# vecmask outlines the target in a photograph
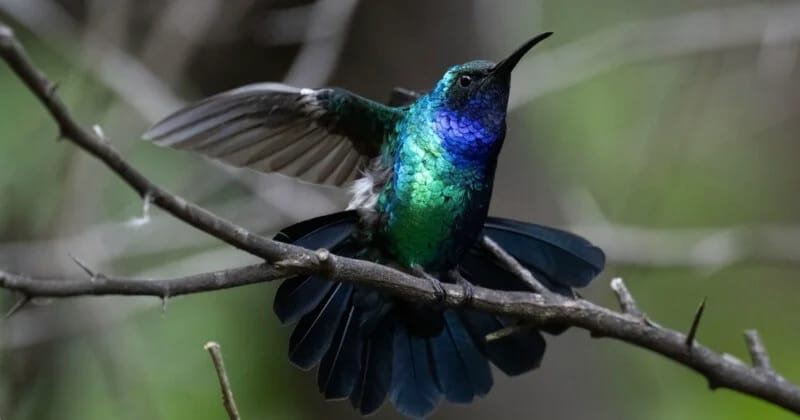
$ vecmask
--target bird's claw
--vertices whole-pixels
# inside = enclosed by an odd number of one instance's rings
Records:
[[[471,304],[474,298],[474,289],[473,284],[466,279],[461,274],[458,270],[453,270],[448,274],[454,280],[457,285],[461,286],[463,295],[463,299],[459,306]]]
[[[435,299],[433,304],[440,305],[444,304],[446,297],[446,292],[441,283],[438,279],[424,271],[422,267],[417,265],[412,267],[412,271],[419,277],[424,278],[429,281],[433,289]]]

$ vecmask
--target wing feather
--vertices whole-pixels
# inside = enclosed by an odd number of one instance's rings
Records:
[[[278,172],[312,182],[341,185],[355,178],[368,160],[378,155],[382,144],[394,125],[402,116],[402,110],[369,100],[340,89],[301,89],[277,83],[260,83],[239,88],[207,98],[176,112],[155,125],[143,137],[163,146],[186,150],[192,150],[235,166],[248,167],[265,172]]]

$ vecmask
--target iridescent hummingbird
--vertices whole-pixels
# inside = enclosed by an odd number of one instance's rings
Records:
[[[449,68],[431,91],[422,95],[398,89],[388,106],[337,88],[301,89],[276,83],[253,84],[213,96],[181,110],[158,123],[144,135],[159,145],[192,150],[228,163],[267,172],[277,172],[312,182],[340,186],[349,183],[352,196],[348,210],[301,222],[282,230],[277,239],[313,249],[327,248],[339,254],[429,274],[432,281],[459,282],[503,290],[526,290],[525,286],[479,245],[480,234],[495,240],[556,293],[572,296],[572,287],[584,287],[604,268],[604,252],[578,236],[543,226],[487,216],[497,159],[506,134],[506,113],[512,69],[532,47],[552,34],[544,32],[528,41],[501,62],[474,61]],[[530,329],[487,343],[485,335],[510,325],[513,320],[475,311],[409,302],[359,286],[334,282],[315,276],[303,276],[284,281],[277,291],[273,309],[283,324],[297,323],[289,342],[289,360],[303,370],[318,366],[318,387],[326,399],[348,399],[363,415],[376,411],[387,397],[405,416],[424,417],[443,399],[464,404],[488,393],[493,384],[490,362],[508,375],[518,375],[539,366],[546,346],[541,331]],[[556,334],[564,329],[554,326],[545,330]]]

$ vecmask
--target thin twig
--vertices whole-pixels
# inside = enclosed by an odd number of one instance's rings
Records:
[[[633,297],[621,278],[613,278],[610,284],[611,289],[615,294],[619,303],[622,312],[636,318],[645,319],[644,315],[640,310]]]
[[[0,55],[47,108],[64,137],[102,161],[142,196],[149,192],[155,205],[187,223],[233,246],[270,261],[309,261],[294,267],[277,269],[268,265],[252,266],[197,275],[178,279],[143,281],[110,278],[106,275],[96,281],[86,280],[49,281],[0,272],[0,288],[19,291],[32,297],[120,294],[133,295],[139,294],[164,297],[226,288],[282,278],[289,275],[330,273],[332,280],[361,285],[408,300],[423,303],[432,303],[437,300],[434,288],[425,280],[385,266],[341,256],[326,258],[323,264],[317,252],[271,240],[255,234],[156,186],[123,159],[113,148],[94,133],[81,128],[55,94],[49,90],[50,83],[34,67],[8,27],[0,25]],[[783,379],[773,372],[748,366],[716,352],[696,342],[691,353],[686,351],[687,335],[633,318],[630,314],[615,312],[581,299],[573,300],[550,295],[526,269],[499,247],[492,247],[492,241],[484,242],[501,263],[540,293],[498,291],[474,286],[473,299],[464,303],[463,288],[452,284],[441,284],[445,294],[442,304],[451,307],[462,307],[510,317],[535,325],[557,324],[582,328],[597,336],[614,338],[661,354],[704,375],[710,384],[735,390],[759,398],[800,414],[800,387]],[[754,353],[759,364],[764,365],[763,346],[758,347]]]
[[[228,376],[225,368],[220,346],[218,343],[212,341],[205,344],[204,349],[208,351],[212,359],[218,378],[222,394],[223,404],[230,420],[240,420],[240,416],[237,409]]]
[[[480,240],[483,247],[511,272],[523,281],[535,292],[545,296],[552,297],[556,295],[545,287],[527,270],[515,259],[490,238],[484,235]]]

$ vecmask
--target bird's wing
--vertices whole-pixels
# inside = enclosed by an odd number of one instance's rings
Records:
[[[148,130],[142,137],[162,146],[195,151],[239,167],[247,167],[264,172],[277,172],[318,184],[341,185],[355,178],[365,162],[379,154],[382,143],[402,114],[400,110],[374,102],[340,89],[301,89],[277,83],[260,83],[246,86],[219,94],[193,104],[167,117]]]

